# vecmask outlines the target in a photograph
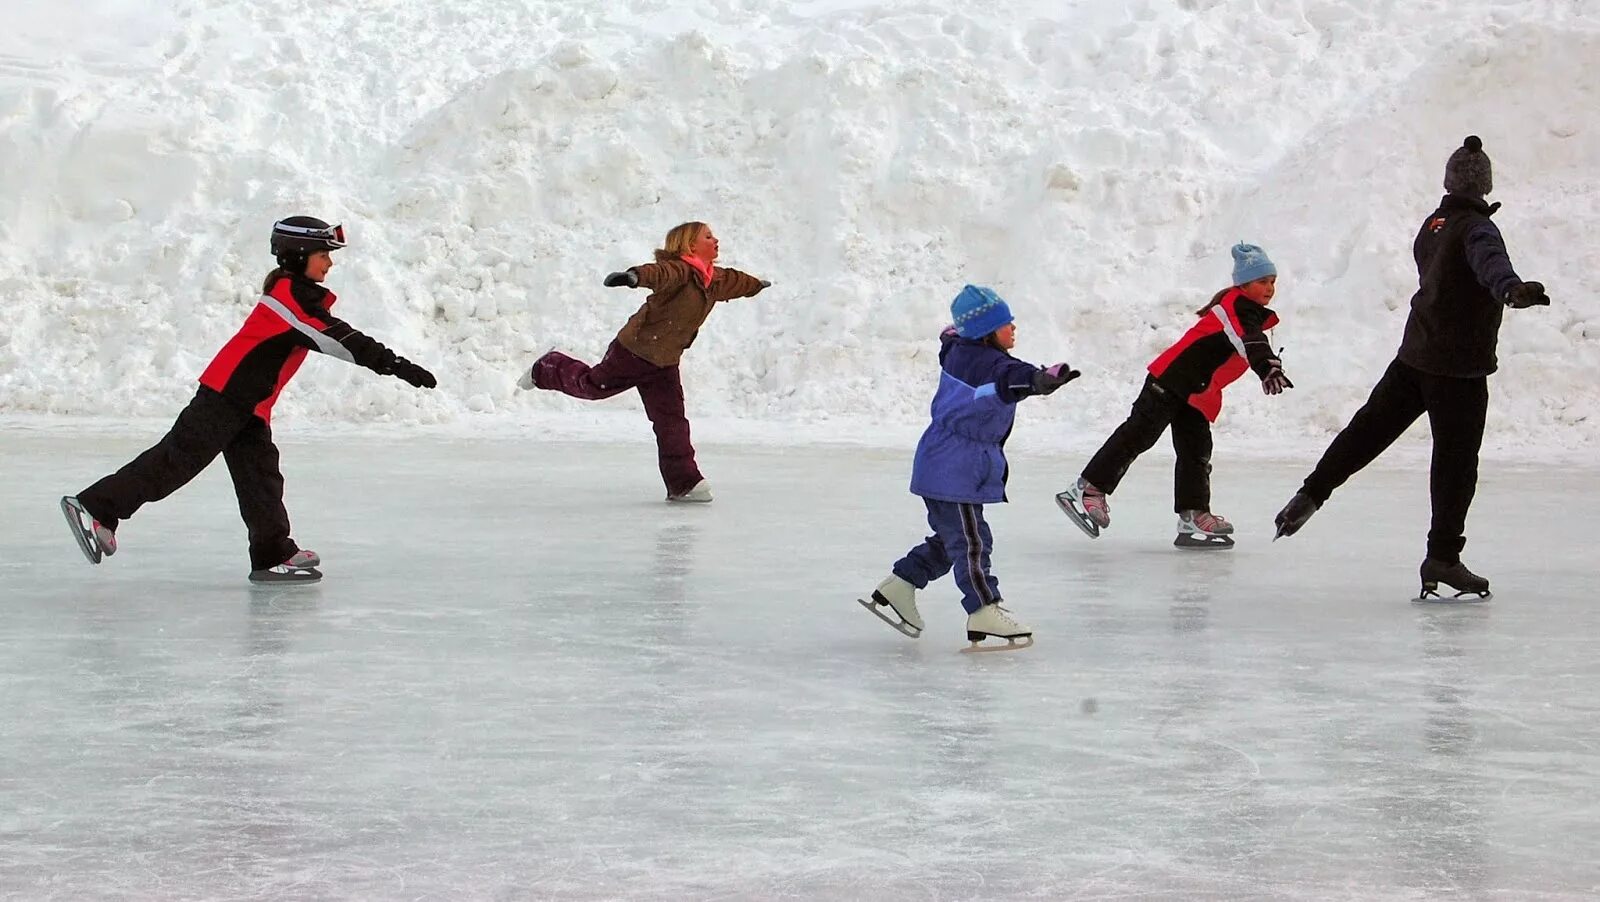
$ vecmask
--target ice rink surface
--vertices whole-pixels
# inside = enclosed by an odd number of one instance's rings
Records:
[[[1411,605],[1427,522],[1425,473],[1392,465],[1361,474],[1295,538],[1270,544],[1270,520],[1313,460],[1263,464],[1218,451],[1214,508],[1241,526],[1232,552],[1173,550],[1169,454],[1147,455],[1113,499],[1113,529],[1090,542],[1051,502],[1082,456],[1013,456],[1012,504],[991,509],[1002,592],[1039,641],[1023,653],[966,656],[958,596],[948,579],[921,595],[928,632],[912,642],[854,604],[925,531],[920,502],[905,492],[911,450],[701,448],[718,500],[704,508],[663,504],[648,445],[449,440],[392,434],[283,443],[296,538],[324,556],[327,578],[317,587],[267,591],[247,585],[243,533],[223,466],[122,526],[120,554],[97,568],[83,562],[55,505],[156,439],[16,430],[0,436],[0,718],[0,897],[35,899],[602,899],[1182,899],[1581,898],[1600,892],[1600,627],[1593,548],[1600,472],[1485,464],[1465,559],[1494,583],[1492,603],[1452,607]]]

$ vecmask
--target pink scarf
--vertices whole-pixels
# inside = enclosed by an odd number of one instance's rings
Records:
[[[700,275],[703,288],[708,287],[712,280],[714,273],[714,269],[712,265],[696,257],[688,255],[683,255],[679,257]]]

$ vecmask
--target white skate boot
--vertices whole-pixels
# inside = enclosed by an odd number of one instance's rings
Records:
[[[1208,511],[1186,510],[1180,512],[1177,535],[1174,542],[1175,547],[1198,549],[1223,549],[1233,547],[1235,543],[1232,537],[1234,526],[1223,518]]]
[[[1080,477],[1075,481],[1074,485],[1056,495],[1056,503],[1090,538],[1098,537],[1102,529],[1107,528],[1110,522],[1109,507],[1106,494]]]
[[[915,604],[915,586],[893,574],[880,583],[869,599],[857,599],[860,604],[880,619],[908,637],[918,638],[924,627],[924,622]],[[882,611],[885,606],[897,617],[892,619]]]
[[[970,644],[963,652],[1013,651],[1029,647],[1033,644],[1033,633],[1031,629],[1018,621],[997,602],[982,607],[970,615],[967,624],[967,637]],[[1002,638],[1008,640],[1006,645],[983,645],[981,641],[987,638]]]
[[[64,496],[61,500],[61,508],[67,520],[81,551],[91,564],[99,564],[103,558],[116,554],[117,544],[114,532],[93,519],[75,496]]]
[[[687,492],[675,495],[670,495],[666,498],[669,502],[682,503],[710,503],[713,499],[708,480],[703,479]]]

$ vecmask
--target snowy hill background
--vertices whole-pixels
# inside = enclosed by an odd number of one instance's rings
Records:
[[[936,335],[962,282],[993,284],[1019,314],[1019,357],[1079,365],[1087,378],[1025,413],[1035,440],[1099,440],[1127,410],[1146,362],[1190,324],[1192,311],[1228,280],[1228,246],[1241,238],[1265,245],[1280,266],[1278,342],[1297,390],[1270,400],[1245,383],[1230,391],[1224,432],[1312,444],[1346,421],[1395,351],[1415,277],[1408,249],[1419,220],[1437,201],[1445,158],[1467,133],[1481,134],[1495,165],[1497,216],[1521,275],[1547,283],[1554,307],[1508,314],[1491,406],[1491,446],[1574,452],[1600,446],[1600,174],[1600,6],[1575,0],[1281,0],[1055,0],[1047,2],[664,0],[280,0],[67,0],[23,3],[0,47],[0,413],[169,417],[190,396],[197,374],[255,301],[272,219],[299,211],[345,222],[353,241],[330,280],[346,319],[438,373],[442,388],[429,394],[329,360],[307,365],[279,406],[281,421],[416,422],[468,427],[593,420],[600,408],[512,385],[531,358],[552,344],[594,360],[644,294],[600,287],[604,272],[645,261],[671,224],[703,218],[722,236],[724,263],[775,281],[761,298],[719,308],[685,361],[691,416],[776,424],[798,436],[920,429],[935,376]]]

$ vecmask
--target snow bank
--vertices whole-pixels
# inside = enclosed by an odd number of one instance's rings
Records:
[[[346,319],[438,372],[442,389],[427,394],[326,359],[307,365],[280,406],[281,417],[462,425],[548,422],[580,403],[513,389],[517,372],[552,344],[594,358],[644,296],[598,285],[604,272],[646,260],[668,227],[685,219],[707,219],[723,238],[723,262],[775,281],[767,294],[717,310],[685,362],[692,414],[838,430],[868,418],[911,429],[924,417],[949,297],[967,280],[993,284],[1018,311],[1021,357],[1074,362],[1087,377],[1025,413],[1042,430],[1070,439],[1103,435],[1130,403],[1145,363],[1189,324],[1191,312],[1227,281],[1229,244],[1244,238],[1265,245],[1280,267],[1278,342],[1298,389],[1270,400],[1243,384],[1231,390],[1224,431],[1316,441],[1345,422],[1393,354],[1415,279],[1408,249],[1418,222],[1438,199],[1444,159],[1467,132],[1481,134],[1495,163],[1501,225],[1520,273],[1549,285],[1553,308],[1508,314],[1491,411],[1491,442],[1545,451],[1600,444],[1597,175],[1600,13],[1570,2],[1354,2],[1215,0],[1004,3],[609,0],[278,2],[63,0],[0,36],[0,412],[168,416],[247,311],[269,266],[265,238],[273,217],[299,211],[345,221],[354,241],[330,280]]]

